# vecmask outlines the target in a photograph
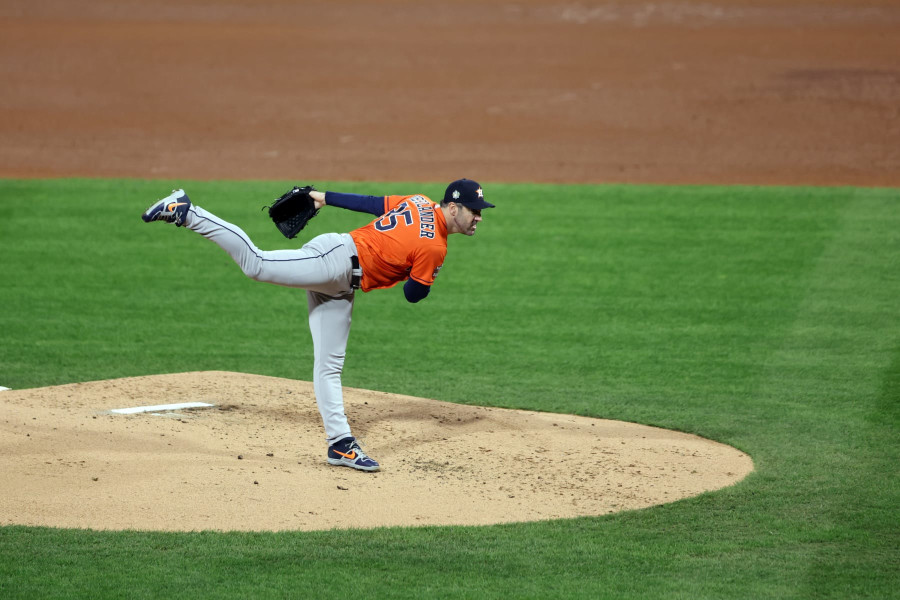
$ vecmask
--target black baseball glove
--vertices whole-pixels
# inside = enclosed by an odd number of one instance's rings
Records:
[[[275,200],[274,204],[268,207],[269,215],[281,233],[289,239],[294,238],[318,212],[315,206],[315,202],[309,193],[316,189],[312,186],[299,187],[295,187]]]

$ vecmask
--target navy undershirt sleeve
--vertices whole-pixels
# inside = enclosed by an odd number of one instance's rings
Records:
[[[384,214],[385,200],[384,196],[371,196],[333,192],[327,191],[325,197],[326,205],[334,206],[359,212],[363,212],[370,213],[377,216]]]
[[[426,297],[430,290],[430,286],[425,285],[411,279],[408,279],[404,286],[404,294],[409,303],[414,303],[418,302]]]

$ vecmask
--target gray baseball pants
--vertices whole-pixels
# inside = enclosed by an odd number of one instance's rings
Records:
[[[313,380],[316,399],[329,444],[351,436],[351,430],[344,412],[341,378],[351,323],[354,293],[351,283],[352,267],[351,258],[358,251],[350,234],[331,233],[319,235],[298,249],[262,251],[257,248],[242,229],[193,204],[185,220],[185,226],[217,244],[240,266],[245,275],[253,280],[307,290],[309,323],[314,349],[314,369]]]

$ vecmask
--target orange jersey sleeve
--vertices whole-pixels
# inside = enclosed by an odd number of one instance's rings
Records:
[[[447,250],[447,226],[439,206],[423,195],[389,196],[385,198],[385,214],[365,226],[351,232],[356,246],[363,273],[361,284],[363,291],[391,287],[409,278],[425,285],[432,285],[443,263]]]

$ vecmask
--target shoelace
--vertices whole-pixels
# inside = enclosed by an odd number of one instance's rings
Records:
[[[356,440],[353,441],[348,448],[348,450],[355,450],[357,454],[357,458],[363,460],[372,460],[367,455],[362,449]]]

